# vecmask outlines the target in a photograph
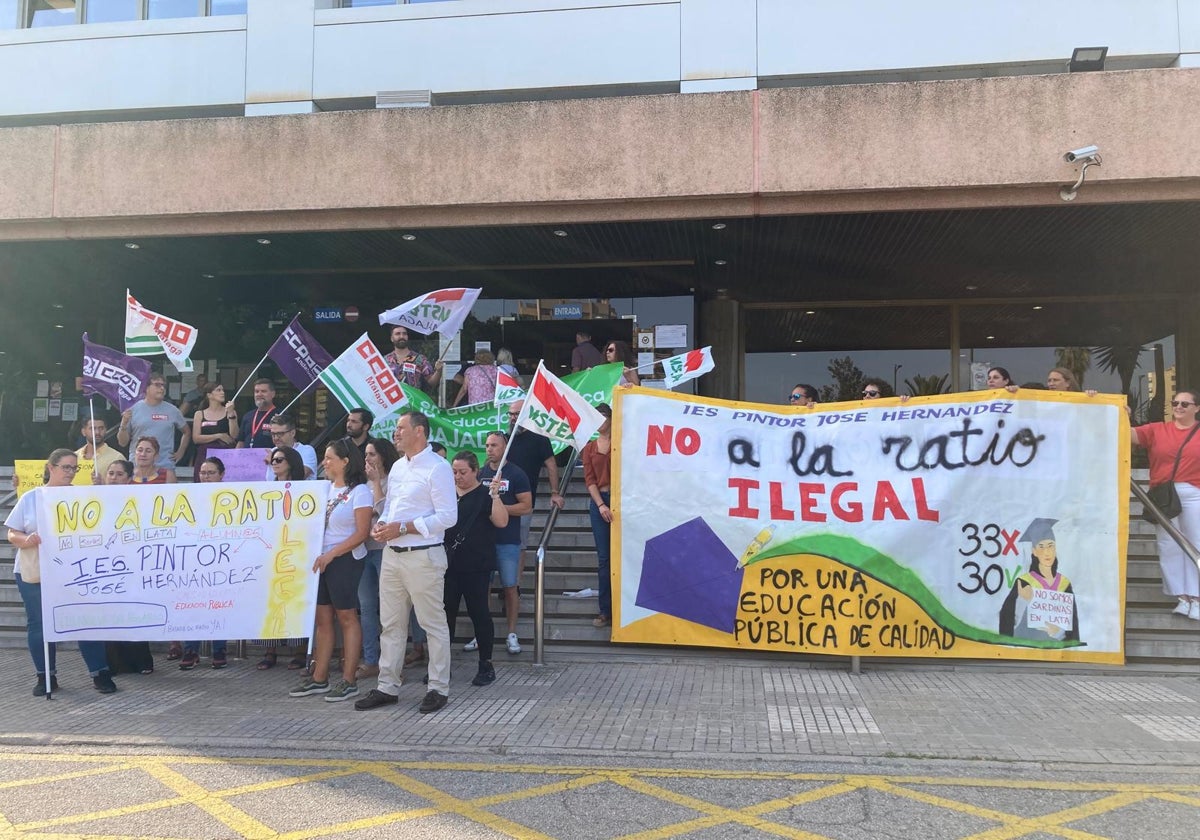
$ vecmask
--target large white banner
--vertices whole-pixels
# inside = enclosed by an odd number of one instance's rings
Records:
[[[44,631],[46,640],[136,640],[159,641],[304,637],[310,635],[315,607],[317,575],[310,570],[323,540],[327,482],[310,481],[45,488],[39,519]]]
[[[736,403],[636,389],[616,392],[613,640],[842,654],[1123,661],[1124,569],[1128,529],[1129,433],[1122,397],[998,391],[802,408]]]

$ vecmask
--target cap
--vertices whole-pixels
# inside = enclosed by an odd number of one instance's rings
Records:
[[[1056,540],[1052,526],[1060,520],[1055,519],[1041,518],[1035,518],[1019,538],[1019,542],[1029,542],[1035,544],[1044,540]]]

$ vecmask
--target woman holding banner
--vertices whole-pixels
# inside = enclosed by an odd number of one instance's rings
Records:
[[[606,363],[620,362],[625,366],[619,385],[640,385],[640,377],[636,368],[636,360],[632,350],[627,342],[615,340],[607,343],[604,351]]]
[[[311,675],[289,693],[296,698],[324,693],[327,703],[346,700],[358,695],[357,670],[362,644],[362,632],[358,614],[358,590],[367,550],[364,544],[370,533],[373,505],[360,451],[350,438],[341,438],[328,444],[322,464],[330,485],[325,520],[325,530],[322,551],[314,561],[313,570],[320,572],[317,594],[316,627]],[[342,661],[342,678],[331,684],[328,676],[335,642],[335,617],[340,628],[344,646]]]
[[[611,408],[607,403],[601,403],[595,407],[606,419],[598,431],[598,437],[587,443],[580,456],[584,469],[586,487],[591,499],[589,507],[591,525],[597,549],[599,601],[597,617],[592,621],[595,627],[605,627],[611,625],[611,577],[610,573],[611,527],[614,515],[610,507],[611,461]]]
[[[224,386],[217,382],[212,382],[205,385],[202,392],[206,402],[204,408],[195,412],[193,419],[193,441],[196,447],[193,463],[198,465],[203,463],[210,449],[227,449],[235,446],[237,439],[237,416],[231,405],[227,407]]]
[[[1172,485],[1178,500],[1178,512],[1172,519],[1173,523],[1193,545],[1200,546],[1200,435],[1196,435],[1200,396],[1196,391],[1177,391],[1171,403],[1173,420],[1142,425],[1132,429],[1133,441],[1148,450],[1151,488]],[[1161,526],[1156,523],[1157,542],[1164,594],[1175,597],[1179,603],[1173,608],[1174,613],[1200,622],[1200,574],[1195,564]]]
[[[274,481],[305,481],[305,469],[300,454],[289,446],[280,446],[271,450],[268,459],[268,464]],[[256,665],[256,670],[268,670],[277,664],[279,640],[271,640],[268,644],[262,658]],[[302,652],[293,657],[288,666],[289,671],[304,669],[307,663],[307,655]],[[298,640],[302,646],[307,646],[307,640]]]
[[[38,676],[32,696],[39,697],[46,694],[47,662],[43,629],[39,548],[42,541],[37,529],[42,488],[35,488],[22,496],[6,520],[7,540],[16,547],[18,554],[14,570],[16,583],[24,605],[27,619],[27,644]],[[108,669],[104,642],[80,640],[78,645],[96,690],[105,694],[114,693],[117,689]],[[78,468],[78,456],[70,449],[55,449],[48,458],[46,487],[65,487],[71,485]],[[56,675],[56,646],[50,642],[48,656],[50,691],[56,690],[58,686]]]

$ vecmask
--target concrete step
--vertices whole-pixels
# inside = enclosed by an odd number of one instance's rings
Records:
[[[1126,626],[1127,634],[1133,631],[1146,631],[1191,634],[1195,644],[1200,650],[1200,622],[1171,613],[1174,606],[1173,602],[1163,604],[1162,608],[1148,609],[1138,607],[1127,609],[1126,616]]]
[[[1163,633],[1165,634],[1143,635],[1126,634],[1126,658],[1128,663],[1135,665],[1162,663],[1177,666],[1200,666],[1200,638],[1194,633]]]

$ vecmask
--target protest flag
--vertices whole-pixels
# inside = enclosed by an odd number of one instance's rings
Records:
[[[400,384],[365,331],[350,347],[335,359],[317,377],[348,411],[358,408],[365,408],[371,411],[377,419],[384,418],[400,410],[406,405],[407,399]]]
[[[521,427],[581,450],[606,419],[581,395],[552,374],[540,362],[521,412],[516,422]]]
[[[471,309],[481,293],[483,289],[449,288],[434,291],[403,303],[380,314],[378,323],[402,326],[427,335],[437,331],[450,336],[460,329]]]
[[[267,353],[290,382],[302,391],[310,387],[317,379],[319,374],[333,362],[333,358],[300,323],[298,314],[292,320],[270,348]]]
[[[497,367],[497,381],[494,402],[497,406],[505,405],[525,399],[525,393],[516,377]]]
[[[682,383],[698,377],[713,370],[715,366],[711,351],[711,345],[706,347],[667,358],[662,362],[665,376],[665,387],[669,390]]]
[[[140,304],[127,289],[126,294],[126,313],[125,346],[126,353],[133,356],[150,356],[164,353],[179,372],[189,372],[194,369],[189,357],[197,338],[197,329],[192,326],[147,309]]]
[[[83,345],[83,365],[82,392],[86,395],[100,395],[123,412],[144,397],[152,369],[150,362],[126,355],[108,347],[90,342],[88,333],[82,335]]]

